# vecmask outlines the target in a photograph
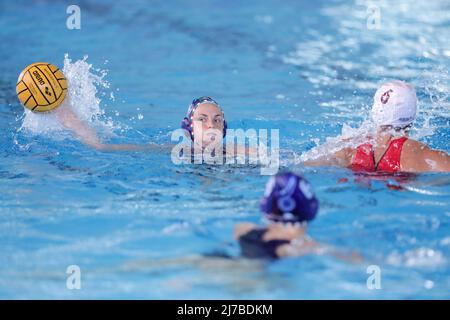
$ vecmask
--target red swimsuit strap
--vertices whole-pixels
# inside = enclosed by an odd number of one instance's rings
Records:
[[[390,142],[385,152],[377,164],[375,162],[373,146],[369,143],[362,144],[356,148],[355,154],[352,160],[351,166],[352,170],[357,171],[363,171],[370,172],[379,171],[396,172],[400,170],[400,160],[402,149],[404,143],[408,138],[404,137],[400,137],[402,138],[392,139]]]
[[[403,145],[408,138],[406,137],[400,137],[402,138],[393,139],[390,143],[384,154],[380,160],[377,166],[377,171],[396,172],[400,170],[401,160],[401,156]]]
[[[373,152],[373,148],[371,144],[370,143],[366,143],[357,147],[356,150],[355,154],[352,160],[351,166],[352,170],[357,171],[368,171],[370,172],[375,170],[374,156]]]

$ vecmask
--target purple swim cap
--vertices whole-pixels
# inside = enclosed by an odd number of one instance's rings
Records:
[[[313,220],[317,214],[318,208],[318,201],[313,192],[309,183],[301,177],[291,172],[284,172],[270,178],[266,186],[265,194],[261,200],[260,209],[269,220],[276,222],[300,222]]]
[[[181,124],[181,128],[189,132],[190,136],[192,140],[194,139],[193,134],[193,115],[195,111],[198,106],[204,103],[209,103],[215,105],[221,110],[222,110],[220,106],[216,101],[209,97],[205,96],[204,96],[193,100],[191,104],[189,105],[186,117],[182,120]],[[227,124],[224,118],[224,122],[223,137],[225,137],[226,136]]]

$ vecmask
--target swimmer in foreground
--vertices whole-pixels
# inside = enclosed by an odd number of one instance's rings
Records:
[[[339,259],[352,262],[361,262],[362,258],[357,253],[347,254],[338,251],[328,246],[322,245],[311,239],[307,234],[307,223],[314,219],[318,211],[319,204],[308,182],[294,173],[287,172],[271,177],[266,186],[265,193],[260,204],[266,226],[262,227],[249,223],[242,223],[235,226],[234,235],[240,244],[242,256],[249,258],[259,258],[274,259],[293,256],[301,256],[309,254],[330,254]]]
[[[400,172],[450,172],[450,157],[446,152],[432,149],[422,143],[408,138],[408,134],[416,117],[417,107],[417,99],[414,87],[404,82],[396,80],[384,84],[376,91],[371,112],[372,119],[378,129],[375,136],[367,136],[367,142],[356,147],[346,147],[332,154],[328,154],[310,161],[305,161],[303,165],[314,166],[335,166],[348,167],[355,171],[372,172],[387,172],[391,173]]]

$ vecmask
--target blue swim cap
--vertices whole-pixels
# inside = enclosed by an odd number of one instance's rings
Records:
[[[260,208],[267,219],[276,222],[300,222],[313,220],[317,214],[318,208],[318,201],[313,192],[309,183],[303,178],[291,172],[284,172],[270,178],[266,186],[265,194],[261,200]]]
[[[188,110],[186,116],[182,121],[181,124],[181,128],[189,132],[191,138],[193,141],[193,115],[195,111],[198,106],[204,103],[209,103],[215,105],[223,112],[220,106],[215,100],[211,98],[206,96],[202,96],[193,100],[191,104],[189,105]],[[225,120],[224,118],[224,120],[223,127],[224,125],[223,133],[223,137],[225,137],[226,136],[227,124]]]

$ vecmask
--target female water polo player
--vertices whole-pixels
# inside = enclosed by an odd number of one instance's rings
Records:
[[[304,162],[305,165],[317,166],[334,165],[348,167],[355,171],[372,172],[425,172],[429,171],[442,172],[450,172],[450,157],[445,151],[433,150],[424,144],[408,138],[409,131],[416,117],[417,105],[417,99],[414,87],[404,82],[397,80],[384,84],[376,91],[371,112],[372,119],[377,128],[376,136],[367,138],[368,142],[360,145],[355,148],[351,147],[344,148],[335,153],[326,155],[314,160]]]
[[[331,248],[317,243],[306,235],[307,223],[314,219],[318,211],[319,204],[308,182],[296,174],[288,172],[271,177],[266,186],[265,192],[260,204],[266,226],[262,227],[249,223],[238,224],[235,228],[234,235],[240,244],[242,256],[249,258],[260,258],[275,259],[290,256],[300,256],[310,254],[330,254],[338,258],[355,262],[362,259],[355,253],[348,255],[338,252]]]
[[[226,136],[227,123],[226,123],[223,112],[219,105],[216,101],[209,97],[204,96],[193,100],[188,109],[186,116],[181,123],[181,128],[186,130],[187,134],[194,143],[201,148],[202,151],[209,147],[212,147],[223,141],[222,138]]]
[[[198,145],[201,152],[208,148],[211,150],[220,143],[222,143],[222,139],[226,134],[227,126],[222,109],[216,101],[209,97],[200,97],[192,101],[188,108],[187,114],[181,124],[181,128],[187,131],[186,133],[195,145]],[[58,108],[51,112],[56,113],[59,120],[66,128],[74,132],[79,139],[86,144],[100,151],[126,151],[169,150],[174,146],[170,144],[163,145],[151,144],[142,145],[128,144],[108,144],[102,143],[95,130],[78,118],[72,109],[68,97],[65,102]],[[257,154],[255,150],[241,146],[236,146],[235,155]]]
[[[188,110],[188,114],[182,123],[182,128],[188,131],[190,136],[194,141],[194,132],[199,133],[203,128],[204,135],[197,134],[195,135],[203,138],[197,141],[204,142],[205,147],[215,140],[214,132],[205,133],[210,129],[217,129],[225,134],[226,127],[226,123],[223,117],[223,113],[216,102],[210,98],[202,97],[193,101]],[[141,151],[158,148],[157,144],[149,145],[123,144],[106,144],[102,142],[98,136],[96,131],[86,123],[81,120],[71,108],[72,107],[68,96],[61,106],[51,111],[56,114],[58,119],[64,127],[70,130],[84,143],[100,151]],[[168,145],[159,147],[168,150]],[[194,113],[201,104],[198,112]]]
[[[221,148],[224,154],[227,150],[227,147],[222,143],[227,131],[227,123],[224,117],[224,113],[219,104],[214,99],[204,96],[193,100],[188,109],[186,116],[182,121],[181,126],[187,133],[194,145],[193,149],[194,153],[197,145],[200,152],[213,152],[217,148]],[[252,148],[238,145],[236,146],[232,145],[228,150],[233,150],[236,155],[256,155],[257,151]]]

